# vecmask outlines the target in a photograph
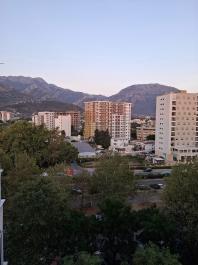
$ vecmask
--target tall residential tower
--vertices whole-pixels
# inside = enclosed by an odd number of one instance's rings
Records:
[[[122,102],[100,101],[92,101],[90,102],[85,102],[85,124],[84,135],[86,139],[94,136],[96,129],[100,130],[106,130],[108,129],[110,134],[113,139],[117,139],[130,140],[130,131],[131,109],[131,103]]]
[[[182,91],[177,93],[172,93],[165,95],[159,96],[157,97],[156,112],[156,126],[155,147],[155,151],[156,155],[164,157],[167,161],[189,161],[198,155],[198,93],[187,93],[186,91]]]

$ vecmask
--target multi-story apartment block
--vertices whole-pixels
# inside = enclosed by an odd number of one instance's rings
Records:
[[[179,161],[189,161],[198,155],[198,93],[186,93],[186,91],[182,91],[179,93],[172,93],[165,95],[159,96],[157,97],[156,112],[156,126],[155,149],[156,155],[161,156],[170,161],[174,160]]]
[[[61,116],[66,116],[70,115],[71,117],[71,126],[72,126],[74,130],[79,131],[80,129],[81,115],[79,111],[68,111],[64,112],[56,112],[56,115]]]
[[[147,140],[147,137],[151,135],[155,135],[155,127],[148,127],[144,125],[141,126],[136,128],[137,140],[143,141]]]
[[[55,127],[55,113],[53,112],[38,112],[38,114],[33,114],[32,117],[32,122],[36,125],[45,125],[46,128],[50,130],[54,129]]]
[[[86,139],[94,136],[96,129],[100,130],[106,130],[108,129],[110,134],[113,139],[125,139],[130,140],[130,131],[131,109],[131,103],[120,102],[100,101],[92,101],[90,102],[85,102],[85,124],[84,135]]]
[[[69,115],[64,116],[62,115],[57,115],[59,116],[55,117],[55,128],[58,128],[59,131],[63,131],[65,132],[65,136],[69,136],[70,138],[71,134],[71,116]]]
[[[14,117],[13,113],[8,111],[0,111],[0,120],[4,122],[6,122],[10,120]]]
[[[32,117],[32,122],[36,125],[43,125],[49,130],[51,130],[57,128],[60,130],[58,131],[65,131],[65,135],[67,136],[71,136],[71,117],[68,113],[68,115],[63,115],[59,113],[53,112],[38,112],[38,114],[33,114]]]

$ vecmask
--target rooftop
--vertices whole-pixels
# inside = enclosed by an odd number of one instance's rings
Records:
[[[95,152],[95,149],[90,146],[87,142],[72,142],[73,145],[77,148],[79,153],[90,152],[92,153]]]

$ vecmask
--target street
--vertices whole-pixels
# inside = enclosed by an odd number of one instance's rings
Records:
[[[134,175],[137,176],[147,176],[151,175],[158,176],[167,174],[171,174],[172,170],[173,169],[167,168],[163,169],[165,168],[161,169],[153,169],[149,172],[145,172],[144,170],[134,170]]]

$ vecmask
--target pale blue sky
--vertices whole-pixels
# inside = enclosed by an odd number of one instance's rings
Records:
[[[91,93],[112,94],[129,85],[140,83],[156,82],[175,86],[190,91],[198,92],[198,0],[63,0],[2,0],[0,4],[0,60],[7,63],[0,66],[0,75],[22,75],[36,77],[43,77],[47,82],[54,83],[63,87]]]

